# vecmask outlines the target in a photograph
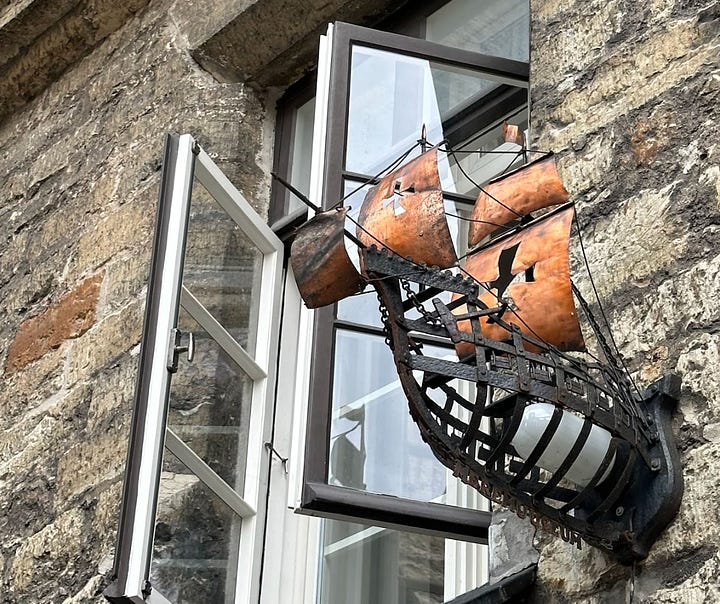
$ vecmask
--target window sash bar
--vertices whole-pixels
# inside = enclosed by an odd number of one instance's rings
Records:
[[[472,69],[489,79],[516,86],[528,87],[529,77],[529,63],[493,56],[480,54],[475,52],[443,45],[435,42],[377,30],[370,30],[360,26],[339,22],[336,26],[335,35],[339,44],[347,45],[348,51],[355,45],[383,50],[449,65]]]
[[[268,376],[266,372],[255,360],[207,310],[183,284],[182,288],[181,305],[191,316],[221,347],[246,374],[255,382]]]
[[[199,147],[195,175],[198,180],[231,218],[260,250],[264,254],[275,252],[282,252],[282,245],[269,226],[263,221],[252,207],[212,160],[203,149]]]
[[[195,475],[241,518],[247,518],[255,515],[255,511],[236,491],[214,472],[207,463],[203,460],[181,439],[168,427],[166,433],[166,447]]]

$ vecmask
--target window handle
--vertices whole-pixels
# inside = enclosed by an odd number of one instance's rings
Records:
[[[182,353],[187,353],[187,358],[188,362],[192,362],[195,354],[195,340],[193,332],[184,333],[177,328],[173,328],[171,338],[171,343],[168,351],[167,366],[167,370],[171,373],[177,372],[179,358]],[[182,343],[185,335],[186,343]]]

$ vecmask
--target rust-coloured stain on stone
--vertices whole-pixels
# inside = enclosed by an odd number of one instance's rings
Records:
[[[66,294],[40,315],[25,321],[20,327],[10,347],[6,368],[6,372],[17,371],[48,353],[50,350],[58,348],[65,340],[78,337],[84,333],[94,324],[96,317],[96,308],[99,296],[103,273],[99,273],[86,279],[72,291]]]

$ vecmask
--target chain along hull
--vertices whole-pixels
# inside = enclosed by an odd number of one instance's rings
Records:
[[[683,487],[676,450],[671,444],[670,414],[679,388],[677,379],[668,379],[643,397],[633,397],[624,376],[614,367],[580,361],[521,332],[519,328],[503,321],[504,307],[490,308],[480,300],[477,282],[370,247],[362,252],[365,269],[379,296],[388,340],[411,414],[435,456],[462,481],[546,531],[580,547],[581,539],[614,555],[626,564],[645,557],[651,544],[678,510]],[[588,479],[581,485],[572,482],[573,465],[586,454],[594,432],[608,433],[607,443]],[[535,445],[519,454],[522,431],[527,429],[528,410],[544,405],[553,410],[537,435]],[[551,468],[546,461],[571,420],[579,426],[566,447],[564,459]],[[508,340],[498,341],[483,336],[482,324],[489,320],[508,330]],[[423,354],[423,342],[447,346],[449,354],[441,358]],[[658,495],[652,503],[641,502],[648,492]],[[473,351],[461,359],[454,352],[469,349]]]

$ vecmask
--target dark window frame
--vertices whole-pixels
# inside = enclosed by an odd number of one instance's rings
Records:
[[[443,504],[426,502],[379,494],[328,484],[330,458],[331,398],[333,383],[332,371],[337,328],[348,326],[336,319],[336,306],[317,309],[315,317],[305,459],[300,511],[314,515],[412,530],[470,541],[487,542],[491,513]],[[424,58],[459,67],[469,68],[507,80],[522,88],[502,85],[483,99],[483,111],[458,115],[455,130],[460,136],[471,128],[481,129],[508,113],[523,95],[526,103],[530,68],[527,63],[479,54],[397,34],[337,22],[333,34],[333,58],[330,75],[331,94],[328,107],[323,192],[323,207],[328,208],[342,197],[343,180],[359,176],[344,169],[349,95],[350,61],[352,45],[356,44]]]

